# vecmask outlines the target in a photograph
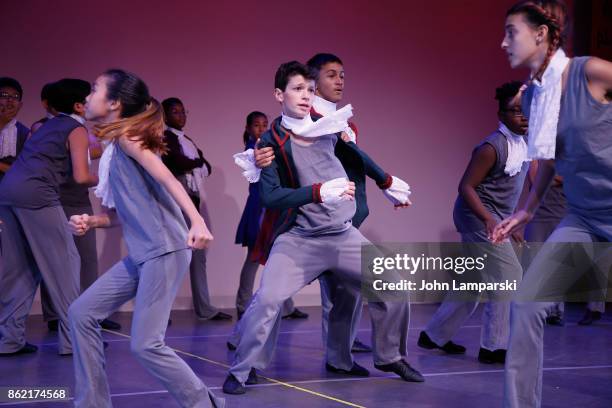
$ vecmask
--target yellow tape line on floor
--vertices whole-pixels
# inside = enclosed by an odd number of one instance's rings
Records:
[[[276,384],[280,385],[300,391],[326,399],[334,401],[344,405],[356,408],[366,408],[365,406],[359,405],[333,397],[328,395],[304,388],[271,378],[263,376],[258,374],[259,377]],[[197,355],[177,349],[171,347],[171,349],[177,353],[185,355],[194,358],[219,366],[226,368],[230,368],[230,366],[226,364]],[[118,332],[106,329],[102,329],[102,331],[127,338],[131,338],[131,336]]]

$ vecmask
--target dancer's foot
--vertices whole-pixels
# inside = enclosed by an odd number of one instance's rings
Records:
[[[404,380],[410,382],[424,382],[425,380],[421,373],[416,370],[410,366],[405,360],[400,360],[393,363],[382,365],[376,365],[375,363],[375,368],[384,372],[392,372],[400,376]]]
[[[33,353],[37,351],[38,347],[32,344],[26,342],[20,349],[14,352],[6,353],[0,353],[0,357],[5,357],[14,356]]]
[[[436,343],[432,341],[425,331],[421,331],[419,338],[417,343],[419,347],[427,349],[438,349],[442,350],[448,354],[465,354],[466,350],[464,346],[457,344],[451,341],[449,341],[442,346],[437,345]]]
[[[370,375],[369,371],[365,368],[354,362],[350,370],[340,369],[334,367],[327,362],[325,366],[327,371],[339,374],[343,374],[353,376],[363,377],[367,377]]]
[[[230,373],[227,377],[224,383],[222,388],[223,392],[227,394],[238,395],[246,393],[246,388],[236,379],[234,375]]]

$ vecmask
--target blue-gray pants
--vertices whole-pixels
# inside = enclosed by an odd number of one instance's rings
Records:
[[[72,354],[72,348],[67,315],[69,306],[78,296],[80,291],[79,282],[80,261],[73,237],[67,228],[67,219],[61,206],[49,207],[34,210],[4,206],[0,206],[0,219],[3,223],[0,227],[0,251],[1,255],[0,272],[0,353],[9,353],[17,351],[25,345],[25,321],[30,311],[35,294],[41,280],[45,282],[51,303],[59,318],[59,355]]]
[[[474,312],[478,306],[478,301],[450,301],[447,297],[431,318],[425,330],[433,342],[440,346],[451,340],[458,330]],[[509,336],[510,302],[493,302],[489,301],[483,306],[481,337],[481,347],[488,350],[507,349]],[[502,279],[521,279],[522,267],[509,241],[496,246],[490,245],[487,255],[490,260],[494,258],[494,264],[500,266],[499,270],[493,271],[488,271],[487,276],[494,282]],[[471,233],[462,233],[462,242],[469,243],[488,242],[485,230]]]
[[[512,303],[509,347],[506,361],[504,407],[513,408],[540,407],[541,401],[543,366],[543,340],[545,319],[550,310],[554,306],[553,302],[517,302]],[[550,243],[559,242],[610,242],[612,238],[612,223],[608,216],[599,219],[594,215],[588,219],[570,212],[561,222],[546,242]],[[554,247],[545,245],[532,262],[521,283],[517,296],[528,297],[542,292],[561,293],[567,290],[576,280],[571,278],[551,279],[557,272],[549,267]],[[575,279],[585,271],[576,269]]]
[[[105,319],[127,301],[135,298],[131,332],[131,351],[140,363],[163,384],[182,407],[224,407],[224,400],[215,397],[182,359],[178,357],[172,349],[165,344],[164,339],[171,307],[181,283],[187,271],[191,257],[190,249],[168,253],[135,266],[128,257],[116,264],[104,274],[73,303],[69,310],[69,317],[73,339],[75,379],[75,406],[91,408],[112,407],[105,367],[105,360],[101,333],[98,321]]]
[[[97,254],[96,231],[92,229],[82,236],[73,236],[74,241],[80,258],[80,293],[86,290],[98,278],[98,261]],[[43,280],[41,283],[41,302],[43,317],[44,321],[57,320],[58,316],[53,307],[51,301],[46,285]],[[87,206],[77,207],[62,206],[67,219],[74,215],[89,214],[94,213],[91,205]]]
[[[271,335],[275,344],[278,333],[279,323],[278,318],[282,303],[316,278],[325,271],[330,270],[342,278],[347,290],[359,291],[361,284],[361,245],[370,243],[356,228],[352,227],[346,231],[339,234],[313,237],[302,237],[290,231],[279,236],[274,243],[270,256],[263,272],[261,284],[250,305],[242,318],[243,331],[230,372],[243,384],[246,380],[251,368],[262,369],[266,367],[272,356],[265,344]],[[369,309],[374,329],[372,334],[373,354],[375,364],[387,364],[400,360],[407,355],[406,345],[409,317],[409,306],[406,295],[406,302],[369,302]]]

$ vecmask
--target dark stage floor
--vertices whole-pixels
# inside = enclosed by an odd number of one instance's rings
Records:
[[[480,313],[476,313],[469,323],[462,328],[454,340],[469,347],[465,356],[449,356],[416,347],[417,336],[435,309],[435,305],[413,305],[409,349],[409,362],[425,375],[427,382],[420,384],[408,383],[374,369],[370,354],[356,354],[357,361],[372,372],[369,378],[354,378],[327,373],[324,367],[320,327],[320,307],[304,308],[311,314],[308,320],[284,321],[275,357],[271,366],[260,374],[270,379],[249,388],[247,394],[240,396],[226,396],[227,407],[386,407],[501,407],[503,367],[480,364],[476,359],[479,345],[479,325]],[[566,309],[567,322],[565,327],[547,327],[545,340],[544,407],[612,407],[612,320],[608,315],[592,326],[584,327],[575,325],[583,310],[581,306],[572,305]],[[219,395],[223,395],[220,389],[226,374],[226,366],[233,356],[224,345],[233,323],[198,321],[191,311],[172,312],[172,324],[167,333],[167,341],[195,371]],[[105,332],[104,337],[111,344],[106,351],[107,367],[114,407],[119,408],[178,406],[167,392],[141,368],[129,352],[129,333],[130,313],[119,313],[112,317],[125,326],[120,334]],[[73,386],[72,359],[56,355],[56,334],[48,332],[39,315],[28,320],[28,341],[41,346],[36,354],[0,359],[0,386]],[[0,406],[41,407],[67,407],[70,403],[39,402],[21,404],[5,403]],[[370,344],[370,326],[366,311],[360,327],[359,337]]]

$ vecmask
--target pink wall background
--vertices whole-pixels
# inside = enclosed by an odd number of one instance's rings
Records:
[[[310,1],[306,3],[234,1],[214,2],[186,1],[162,2],[109,0],[102,2],[27,0],[0,4],[2,49],[0,74],[17,77],[24,87],[24,105],[19,118],[28,125],[43,115],[38,96],[43,83],[65,77],[77,77],[93,81],[100,72],[114,66],[137,72],[147,83],[157,99],[178,95],[190,111],[186,132],[199,143],[214,169],[205,187],[215,240],[209,252],[208,267],[210,289],[214,304],[231,308],[245,251],[233,244],[235,231],[247,194],[247,185],[231,156],[242,149],[241,137],[247,112],[261,109],[272,119],[280,112],[272,97],[274,71],[280,63],[293,59],[306,60],[316,52],[333,52],[344,60],[346,72],[345,103],[352,103],[360,133],[360,144],[383,168],[407,181],[412,186],[414,207],[396,212],[372,182],[368,186],[371,215],[361,229],[373,241],[445,241],[457,239],[451,219],[457,184],[475,144],[497,126],[494,88],[507,80],[524,78],[525,72],[512,72],[500,47],[505,12],[513,0],[429,1]],[[119,232],[99,232],[99,249],[103,270],[120,257]],[[318,288],[315,284],[298,294],[298,304],[318,304]],[[189,287],[186,279],[175,307],[189,307]]]

